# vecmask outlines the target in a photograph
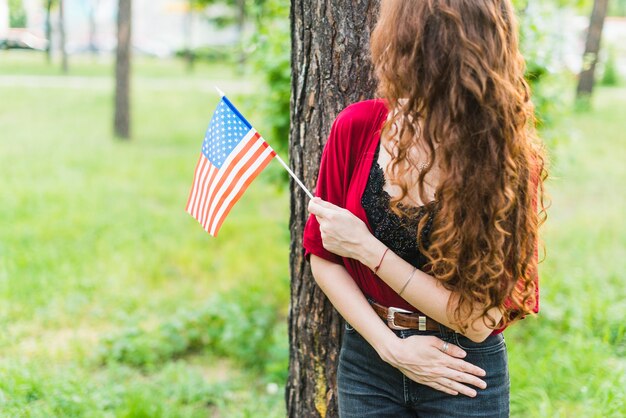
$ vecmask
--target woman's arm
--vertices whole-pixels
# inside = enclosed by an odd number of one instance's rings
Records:
[[[315,215],[320,225],[324,248],[338,255],[355,259],[372,269],[378,264],[386,248],[384,244],[371,234],[364,223],[349,211],[318,198],[309,201],[309,211]],[[455,307],[454,301],[457,297],[455,293],[446,289],[432,276],[417,270],[402,295],[405,300],[436,321],[461,333],[475,342],[480,342],[486,339],[493,330],[487,324],[482,314],[482,306],[477,306],[470,314],[470,325],[466,330],[462,330],[452,321],[450,313]],[[413,266],[391,251],[388,251],[377,273],[380,278],[397,292],[401,290],[413,270]],[[503,315],[497,308],[493,308],[488,313],[498,322]],[[449,303],[451,297],[453,303]]]
[[[313,275],[317,283],[343,318],[375,349],[383,360],[400,370],[411,379],[439,390],[454,395],[460,393],[472,397],[476,395],[476,391],[465,384],[470,384],[480,388],[485,388],[487,384],[476,376],[485,376],[485,371],[461,359],[467,354],[456,345],[450,345],[446,353],[441,352],[443,341],[433,336],[413,336],[403,339],[397,337],[384,323],[375,312],[344,266],[326,260],[311,254],[310,262]]]
[[[412,265],[396,254],[388,250],[377,273],[378,276],[393,289],[398,293],[407,284],[403,292],[402,297],[413,306],[417,307],[420,311],[442,324],[461,333],[473,341],[478,342],[484,341],[494,330],[487,325],[483,312],[482,306],[477,306],[467,315],[470,317],[469,326],[466,330],[461,330],[457,324],[452,322],[450,313],[454,311],[457,294],[443,287],[441,283],[432,276],[419,270],[415,271],[411,280],[407,282],[414,269]],[[361,249],[357,255],[357,260],[372,269],[377,265],[387,247],[370,233],[365,239]],[[503,316],[498,308],[491,308],[488,313],[498,323]],[[450,298],[454,302],[449,304]]]

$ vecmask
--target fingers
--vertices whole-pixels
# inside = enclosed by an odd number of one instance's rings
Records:
[[[323,207],[331,209],[334,208],[338,207],[337,206],[333,204],[318,197],[313,198],[315,199],[311,199],[316,203]]]
[[[470,397],[475,397],[477,394],[476,390],[471,388],[451,379],[441,378],[437,383],[442,387],[449,391],[456,392],[463,395]]]
[[[451,362],[445,361],[449,366],[457,370],[477,376],[485,376],[486,372],[482,369],[472,364],[461,359],[465,357],[467,353],[459,347],[444,341],[434,336],[432,345],[444,354],[450,357],[454,357]]]
[[[454,357],[464,357],[466,353],[457,346],[445,342],[442,346],[443,361],[447,369],[445,376],[448,380],[458,383],[458,382],[470,384],[481,389],[486,389],[486,382],[477,376],[485,376],[486,372],[481,368],[459,358],[452,357],[453,353],[457,355]],[[450,387],[468,396],[475,396],[475,392],[473,395],[466,390],[470,388],[461,385],[465,389],[461,390],[460,386],[454,385]],[[443,348],[447,351],[443,354]]]
[[[443,385],[468,396],[475,396],[475,391],[461,384],[464,383],[469,384],[478,388],[486,389],[486,382],[479,378],[486,375],[485,370],[461,359],[466,356],[466,352],[457,346],[444,341],[438,338],[434,337],[432,343],[433,346],[439,350],[441,354],[441,358],[446,369],[442,377],[447,380],[438,382]]]
[[[442,346],[439,347],[443,349],[441,351],[450,356],[458,358],[463,358],[466,356],[466,352],[459,347],[453,344],[448,343],[446,347],[444,342],[442,342]],[[443,348],[447,348],[444,352]]]
[[[487,387],[486,382],[482,380],[474,375],[462,372],[456,370],[450,369],[446,377],[450,380],[461,383],[465,383],[477,387],[481,389],[485,389]]]
[[[344,209],[329,202],[325,201],[318,197],[315,197],[309,201],[308,207],[308,211],[313,214],[320,219],[330,219]]]
[[[462,383],[458,379],[464,379],[464,377],[459,376],[453,377],[441,376],[435,377],[433,380],[420,378],[419,376],[410,371],[405,371],[405,373],[408,377],[417,382],[431,387],[437,390],[453,395],[461,394],[470,397],[474,397],[478,394],[476,390]]]
[[[447,355],[458,358],[463,358],[466,356],[466,352],[457,346],[444,341],[436,337],[433,337],[432,345],[440,351]]]
[[[452,360],[448,364],[451,368],[462,372],[477,376],[486,376],[486,371],[470,363],[463,360],[457,359],[449,359]]]
[[[477,391],[473,388],[466,385],[466,384],[470,384],[482,389],[486,388],[486,383],[477,378],[472,376],[452,373],[447,376],[441,376],[437,377],[432,380],[428,380],[420,379],[418,376],[412,377],[413,373],[411,373],[406,376],[419,383],[427,385],[446,393],[453,395],[461,394],[470,397],[474,397],[477,395]]]
[[[427,384],[427,385],[435,389],[448,394],[453,395],[458,395],[458,392],[436,382],[431,382]]]
[[[313,214],[319,217],[323,218],[327,217],[332,209],[336,207],[336,206],[330,203],[325,201],[318,197],[315,197],[309,201],[308,207],[308,211]]]
[[[316,216],[321,218],[325,217],[325,216],[327,209],[320,203],[324,201],[316,196],[315,198],[310,200],[308,204],[308,211]]]

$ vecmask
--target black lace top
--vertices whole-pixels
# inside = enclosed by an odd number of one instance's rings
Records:
[[[401,202],[400,206],[408,209],[411,216],[403,219],[395,214],[390,208],[390,196],[384,189],[385,179],[382,167],[378,163],[379,141],[361,202],[373,231],[374,236],[386,245],[392,251],[417,268],[422,269],[427,260],[425,256],[419,251],[416,238],[418,224],[421,217],[428,213],[426,206],[415,207],[411,206],[406,207]],[[429,246],[430,233],[432,222],[432,215],[430,215],[420,237],[425,248]]]

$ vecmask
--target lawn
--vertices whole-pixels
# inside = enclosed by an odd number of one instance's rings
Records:
[[[0,349],[0,411],[2,416],[199,416],[253,416],[252,411],[282,411],[282,393],[274,386],[283,382],[286,371],[285,318],[288,301],[288,187],[271,184],[273,165],[255,182],[223,226],[219,239],[212,239],[184,210],[204,132],[219,96],[213,91],[190,93],[198,86],[222,80],[237,84],[234,68],[226,66],[199,68],[201,76],[183,77],[175,61],[143,63],[152,67],[147,76],[138,70],[133,93],[133,141],[123,142],[112,139],[112,91],[104,88],[62,88],[38,77],[37,85],[3,85],[0,89],[0,223]],[[0,74],[13,76],[16,68],[26,67],[24,55],[3,55],[0,61]],[[264,317],[266,322],[242,327],[220,322],[225,314]],[[263,348],[253,342],[269,343],[281,370],[251,366],[263,359]],[[203,325],[213,330],[212,341],[194,335]],[[223,356],[227,342],[245,346]],[[148,83],[155,77],[167,81],[156,90]],[[243,96],[233,96],[243,109],[252,107]],[[188,82],[188,89],[168,80]],[[99,80],[99,72],[83,75]],[[245,359],[251,350],[255,358]]]
[[[69,78],[44,64],[43,57],[1,52],[0,63],[0,327],[0,416],[20,417],[283,417],[283,394],[287,355],[286,317],[289,299],[289,197],[286,184],[280,182],[281,167],[272,162],[229,215],[217,239],[209,237],[184,210],[204,130],[218,98],[210,89],[213,83],[233,87],[232,99],[263,133],[263,118],[255,110],[253,97],[242,94],[245,83],[258,83],[259,77],[241,76],[228,64],[201,65],[189,76],[181,62],[137,59],[133,84],[133,140],[118,142],[111,135],[112,103],[110,64],[86,59],[74,63]],[[543,234],[548,255],[541,269],[541,312],[506,331],[512,379],[512,415],[518,417],[621,417],[626,409],[625,271],[626,227],[622,219],[626,204],[623,186],[626,182],[626,121],[623,117],[626,88],[598,89],[593,111],[565,116],[554,129],[560,139],[553,148],[549,192],[553,202]],[[240,325],[226,319],[233,316],[244,318]]]
[[[626,409],[626,278],[626,225],[623,220],[626,209],[626,195],[623,188],[626,183],[626,121],[623,110],[626,103],[626,87],[596,89],[593,111],[573,114],[560,121],[556,128],[564,140],[556,144],[552,155],[553,165],[548,190],[553,202],[543,234],[547,255],[541,269],[541,310],[538,318],[526,320],[508,331],[506,336],[510,353],[512,388],[512,404],[514,415],[521,417],[624,417]]]

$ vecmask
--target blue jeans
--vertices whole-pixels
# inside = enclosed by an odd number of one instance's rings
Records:
[[[444,393],[411,380],[394,367],[383,361],[371,345],[353,328],[346,322],[339,358],[337,375],[339,418],[362,418],[447,417],[509,417],[509,390],[510,386],[506,346],[502,334],[489,336],[483,343],[476,343],[461,335],[443,327],[440,331],[392,330],[398,337],[403,338],[413,335],[434,335],[443,340],[460,347],[468,353],[465,360],[485,370],[487,375],[481,378],[487,383],[487,388],[483,390],[475,387],[478,396],[471,398],[460,394],[455,396]]]

